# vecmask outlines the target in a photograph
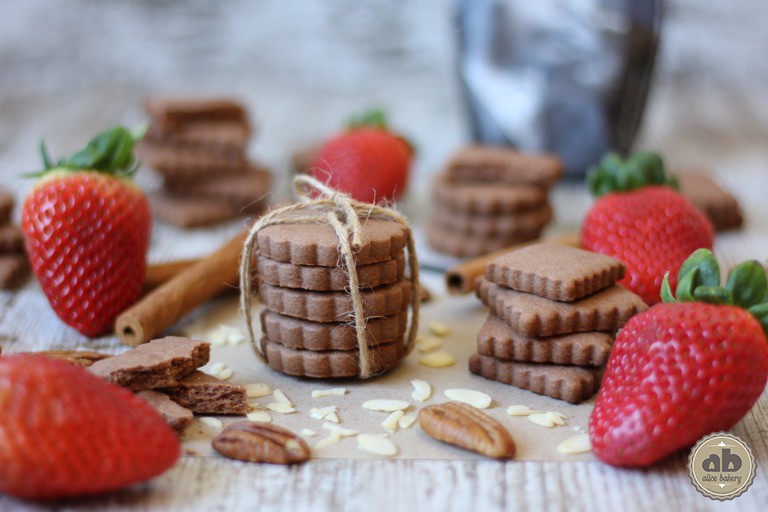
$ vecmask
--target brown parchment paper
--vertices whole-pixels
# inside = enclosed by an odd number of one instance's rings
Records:
[[[395,370],[366,381],[297,379],[272,370],[258,358],[247,341],[236,345],[212,346],[211,361],[204,370],[221,361],[235,372],[230,382],[242,384],[261,382],[283,391],[296,407],[297,413],[283,414],[269,411],[273,423],[286,427],[298,433],[305,428],[315,431],[318,436],[304,437],[311,446],[331,433],[322,427],[325,421],[312,418],[309,414],[310,408],[337,405],[341,427],[357,430],[361,433],[387,434],[398,447],[397,459],[477,459],[481,456],[439,442],[426,435],[415,422],[412,427],[389,434],[381,425],[389,413],[363,409],[360,405],[368,399],[381,398],[405,400],[411,404],[405,414],[417,414],[421,406],[449,401],[443,392],[447,388],[465,388],[485,392],[493,398],[493,404],[486,411],[509,429],[517,445],[516,460],[593,460],[593,454],[564,455],[557,451],[558,443],[585,431],[594,399],[578,406],[478,377],[467,370],[467,359],[475,350],[477,332],[487,316],[487,310],[475,296],[448,296],[445,292],[441,274],[424,272],[422,281],[433,294],[433,300],[421,307],[420,333],[429,336],[429,323],[440,322],[451,327],[451,333],[443,339],[443,348],[456,356],[457,364],[444,368],[429,368],[417,362],[422,355],[416,348]],[[238,309],[237,297],[220,299],[188,324],[181,327],[186,335],[204,340],[221,324],[237,328],[245,332],[244,321]],[[195,421],[183,435],[183,449],[187,456],[216,456],[209,443],[219,430]],[[566,425],[549,428],[532,423],[525,417],[513,417],[506,413],[507,407],[515,404],[526,405],[533,409],[561,412],[567,416]],[[382,457],[358,449],[356,437],[343,438],[338,444],[313,450],[313,458],[373,459]],[[410,398],[413,390],[410,380],[417,378],[427,381],[433,388],[433,396],[423,403]],[[311,398],[312,390],[346,386],[347,395]],[[271,395],[250,400],[263,408],[276,400]],[[225,423],[243,420],[243,416],[215,416]],[[258,315],[253,316],[258,324]]]

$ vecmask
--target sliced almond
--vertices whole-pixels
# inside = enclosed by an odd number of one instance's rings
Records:
[[[555,423],[547,413],[536,413],[534,414],[528,415],[528,420],[534,423],[544,427],[551,428],[555,426]]]
[[[326,437],[321,439],[313,445],[313,449],[319,449],[336,444],[340,441],[341,437],[338,433],[332,432]]]
[[[336,406],[327,406],[320,408],[311,408],[309,412],[310,412],[310,416],[316,419],[325,419],[329,415],[334,413],[338,410]]]
[[[478,391],[466,389],[447,389],[443,392],[449,399],[469,404],[480,409],[486,409],[491,405],[492,401],[491,397],[485,393]]]
[[[274,398],[277,402],[285,404],[292,405],[292,403],[283,392],[279,389],[275,389],[272,394]]]
[[[455,364],[456,360],[454,355],[444,350],[438,350],[440,351],[433,352],[424,356],[419,359],[420,364],[430,367],[438,368],[451,366]]]
[[[350,437],[358,435],[359,431],[351,429],[344,428],[334,424],[329,423],[325,423],[321,426],[332,433],[336,433],[341,437]]]
[[[336,423],[340,423],[340,420],[336,412],[332,412],[328,414],[327,414],[324,419],[331,422]]]
[[[431,385],[427,382],[423,380],[417,379],[413,379],[411,383],[414,389],[412,394],[412,398],[420,402],[424,402],[430,398],[432,394],[432,390]]]
[[[270,386],[264,383],[250,383],[245,386],[246,392],[247,397],[252,398],[257,398],[270,395],[273,391]]]
[[[234,374],[233,370],[227,367],[226,367],[220,371],[217,375],[219,379],[223,380],[227,380],[231,378]]]
[[[564,416],[562,413],[548,411],[545,413],[549,419],[553,422],[553,424],[561,426],[565,425]]]
[[[591,443],[588,434],[584,433],[567,439],[560,443],[557,448],[557,451],[564,454],[574,454],[585,453],[591,451]]]
[[[250,421],[259,422],[269,423],[272,419],[270,415],[267,411],[261,410],[257,410],[246,414],[246,418]]]
[[[266,406],[271,411],[283,414],[289,414],[297,411],[293,405],[280,402],[271,403]]]
[[[404,414],[403,410],[398,410],[393,412],[382,422],[382,426],[388,431],[392,433],[396,432],[399,424],[399,420]]]
[[[510,434],[502,424],[486,413],[468,404],[459,402],[449,402],[447,403],[427,406],[421,409],[418,416],[420,426],[430,436],[440,441],[447,443],[491,457],[502,459],[511,459],[515,452],[515,444]]]
[[[399,428],[403,429],[407,429],[411,427],[415,421],[417,419],[415,415],[405,414],[399,418],[398,423]]]
[[[219,328],[217,328],[210,333],[208,337],[208,341],[212,344],[210,345],[219,346],[226,345],[228,341],[228,337],[227,333],[223,330]]]
[[[426,337],[416,342],[416,346],[418,351],[422,353],[432,351],[437,349],[441,347],[443,343],[441,339],[433,337]]]
[[[225,369],[226,365],[222,362],[216,362],[211,365],[208,371],[208,373],[209,373],[216,376],[221,373],[221,371]]]
[[[531,409],[527,406],[523,405],[512,405],[507,408],[506,412],[511,416],[526,416],[539,413],[544,413],[544,411]]]
[[[345,395],[347,392],[347,388],[331,388],[329,389],[322,389],[313,390],[311,393],[312,398],[318,398],[328,396],[336,396]]]
[[[440,337],[444,337],[450,334],[451,330],[450,327],[443,323],[439,322],[432,322],[429,326],[429,331],[434,335]]]
[[[306,428],[305,428],[300,431],[300,435],[307,437],[312,437],[317,436],[317,432],[313,430]]]
[[[204,425],[213,428],[223,428],[223,422],[217,418],[213,417],[203,416],[199,417],[199,421]]]
[[[374,399],[366,401],[362,405],[363,408],[376,411],[391,412],[399,410],[404,410],[408,408],[410,404],[406,401],[390,399]]]
[[[358,448],[365,451],[379,455],[386,456],[393,456],[397,454],[397,446],[389,439],[385,435],[365,434],[361,434],[357,436]]]

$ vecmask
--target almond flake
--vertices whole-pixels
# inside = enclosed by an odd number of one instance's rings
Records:
[[[226,339],[228,338],[227,333],[220,329],[216,329],[210,333],[208,337],[208,341],[215,346],[221,346],[226,344],[228,340]]]
[[[442,347],[443,342],[440,339],[433,337],[422,338],[422,340],[416,342],[417,350],[422,353],[431,351]]]
[[[411,383],[414,389],[412,394],[412,398],[420,402],[424,402],[430,398],[432,394],[432,390],[431,385],[427,382],[423,380],[417,379],[413,379]]]
[[[247,397],[252,398],[257,398],[267,396],[273,393],[272,389],[267,384],[263,383],[252,383],[246,385],[246,393]]]
[[[246,418],[250,421],[256,422],[269,423],[272,419],[268,412],[263,410],[257,410],[246,414]]]
[[[218,429],[223,427],[223,422],[217,418],[204,416],[199,418],[200,423],[204,425],[209,427]]]
[[[402,429],[407,429],[411,427],[417,418],[415,415],[406,414],[401,417],[398,421],[398,426]]]
[[[274,398],[277,402],[289,405],[292,405],[292,403],[283,392],[279,389],[275,389],[272,394]]]
[[[317,390],[313,390],[311,394],[312,398],[318,398],[328,396],[336,396],[345,395],[347,392],[347,388],[331,388],[329,389]]]
[[[577,454],[591,451],[591,443],[588,434],[584,433],[567,439],[560,443],[557,448],[557,451],[564,454]]]
[[[331,432],[328,436],[324,438],[319,440],[313,447],[314,449],[318,449],[326,447],[332,445],[336,444],[340,441],[341,437],[337,432]]]
[[[452,400],[466,403],[480,409],[486,409],[491,405],[492,401],[491,397],[485,393],[473,390],[465,389],[446,389],[444,392],[445,396]]]
[[[342,437],[349,437],[358,435],[359,431],[351,429],[347,429],[331,423],[325,423],[321,426],[328,430],[332,433],[334,433]]]
[[[560,425],[561,426],[565,425],[564,417],[565,416],[560,413],[556,412],[547,411],[546,414],[551,421],[556,425]]]
[[[317,436],[317,432],[314,432],[316,431],[309,429],[305,428],[300,431],[300,435],[307,437],[312,437]]]
[[[234,373],[232,369],[225,367],[225,368],[221,370],[218,374],[218,378],[222,380],[226,380],[230,379],[233,375]]]
[[[531,409],[527,406],[523,405],[512,405],[507,408],[506,412],[511,416],[528,416],[532,414],[543,413],[545,411]]]
[[[382,422],[382,426],[391,433],[395,433],[397,430],[399,424],[399,420],[404,414],[403,410],[398,410],[393,412]]]
[[[363,408],[376,411],[390,412],[407,409],[410,405],[407,401],[388,399],[374,399],[366,401],[362,405]]]
[[[226,366],[223,362],[216,362],[210,367],[209,372],[211,374],[217,376],[223,370],[227,367]]]
[[[552,428],[555,424],[547,413],[537,413],[528,415],[528,420],[534,423],[548,428]]]
[[[340,420],[336,412],[332,412],[325,416],[325,420],[335,423],[340,423]]]
[[[397,446],[389,439],[385,435],[365,434],[360,434],[358,437],[358,448],[365,451],[379,455],[386,456],[393,456],[397,454]]]
[[[429,326],[429,331],[434,335],[440,337],[444,337],[450,334],[451,330],[446,324],[439,322],[432,322]]]
[[[338,410],[336,406],[327,406],[320,408],[311,408],[309,412],[310,412],[310,416],[316,419],[325,419],[329,415],[334,413]]]
[[[419,363],[426,366],[438,368],[451,366],[456,363],[455,357],[450,353],[444,350],[438,350],[440,351],[433,352],[422,357],[419,361]]]
[[[266,406],[269,410],[283,414],[289,414],[297,411],[293,405],[280,402],[275,403],[271,403]]]

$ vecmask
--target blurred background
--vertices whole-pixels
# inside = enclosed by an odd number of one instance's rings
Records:
[[[246,101],[257,128],[250,153],[285,176],[288,157],[293,150],[329,135],[352,113],[375,104],[388,108],[393,125],[413,139],[419,150],[410,195],[423,195],[429,177],[458,145],[470,137],[457,74],[455,3],[448,0],[293,0],[289,2],[262,0],[183,1],[161,0],[0,0],[0,129],[0,151],[6,161],[35,169],[38,137],[45,135],[57,155],[79,147],[85,134],[116,122],[139,123],[146,120],[140,102],[150,93],[205,93],[234,95]],[[636,146],[661,150],[672,164],[713,167],[723,173],[745,161],[764,160],[768,129],[768,63],[762,54],[768,46],[768,3],[763,0],[673,0],[665,3],[661,48],[645,118]]]

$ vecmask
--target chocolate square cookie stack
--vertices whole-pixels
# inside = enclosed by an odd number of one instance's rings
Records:
[[[635,314],[648,308],[637,295],[614,283],[624,277],[625,265],[610,257],[567,246],[549,243],[538,243],[516,250],[493,260],[486,267],[485,277],[477,281],[476,294],[490,309],[490,314],[477,336],[477,353],[472,355],[469,362],[470,371],[483,377],[577,404],[591,397],[597,392],[616,332]]]
[[[149,196],[153,211],[160,219],[183,228],[206,225],[262,211],[266,205],[265,197],[271,185],[271,176],[268,171],[250,162],[245,154],[252,131],[245,108],[237,102],[226,99],[178,99],[150,98],[145,105],[151,120],[145,136],[137,149],[138,155],[164,178],[162,190]]]
[[[29,267],[24,247],[23,235],[19,226],[11,224],[12,211],[15,203],[13,194],[0,188],[0,289],[13,289],[22,284],[29,274]]]
[[[548,199],[549,190],[562,173],[563,167],[559,159],[546,155],[526,155],[510,149],[485,146],[469,146],[456,152],[449,161],[444,172],[435,177],[433,194],[434,208],[428,227],[428,243],[438,251],[458,257],[473,257],[538,238],[542,230],[552,218],[553,211]]]
[[[348,270],[341,259],[338,238],[329,224],[284,224],[267,226],[258,232],[258,288],[260,300],[265,307],[261,313],[262,332],[261,350],[271,368],[290,375],[315,378],[355,377],[360,375],[360,356]],[[392,221],[361,218],[362,245],[354,254],[364,315],[370,374],[379,374],[395,366],[404,354],[404,341],[413,284],[405,275],[406,258],[404,252],[408,234],[407,226]],[[299,210],[284,215],[303,215],[310,213]]]

